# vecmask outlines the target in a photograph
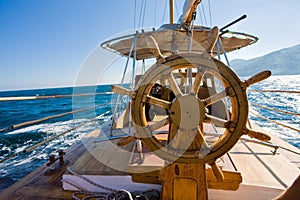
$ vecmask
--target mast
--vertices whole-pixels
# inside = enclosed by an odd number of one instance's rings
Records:
[[[170,14],[170,24],[173,24],[174,22],[174,0],[169,0]]]

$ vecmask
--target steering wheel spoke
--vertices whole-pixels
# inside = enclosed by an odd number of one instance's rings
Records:
[[[197,72],[196,75],[193,86],[193,91],[196,95],[199,91],[201,82],[202,82],[202,78],[203,78],[202,74],[199,72]]]
[[[211,105],[221,100],[227,96],[227,94],[226,90],[224,90],[211,96],[203,100],[204,105],[207,106]]]
[[[183,152],[185,151],[190,152],[192,151],[197,153],[199,157],[203,157],[209,153],[211,149],[209,145],[207,143],[199,127],[194,129],[187,130],[183,129],[179,129],[176,125],[171,126],[172,138],[169,138],[169,144],[172,149],[176,149]]]
[[[170,108],[171,102],[161,99],[148,95],[146,97],[146,102],[144,103],[147,103],[158,106],[163,108],[168,109]]]
[[[153,131],[158,130],[159,129],[170,123],[170,119],[169,118],[165,118],[157,122],[153,122],[145,127],[149,128],[152,132]]]
[[[172,73],[170,73],[170,74],[167,78],[168,81],[170,85],[170,87],[172,91],[176,97],[181,96],[182,96],[182,93]]]
[[[235,124],[232,122],[224,119],[218,118],[220,117],[215,117],[211,115],[206,114],[206,118],[205,118],[204,122],[209,123],[211,123],[218,127],[227,128],[235,128]]]

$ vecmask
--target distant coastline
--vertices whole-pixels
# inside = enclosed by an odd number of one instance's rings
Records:
[[[230,62],[231,66],[238,75],[243,77],[247,77],[257,73],[264,70],[270,70],[272,73],[272,75],[300,75],[300,44],[297,45],[272,52],[263,56],[247,60],[239,59],[235,59]]]

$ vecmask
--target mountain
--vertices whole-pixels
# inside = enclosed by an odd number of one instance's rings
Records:
[[[282,49],[257,58],[246,60],[240,59],[236,59],[231,61],[231,66],[234,70],[239,76],[250,76],[261,71],[266,70],[271,70],[273,75],[291,75],[300,74],[300,44],[298,45],[287,48]]]

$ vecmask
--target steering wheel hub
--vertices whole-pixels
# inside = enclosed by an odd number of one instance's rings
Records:
[[[170,118],[173,123],[178,127],[181,129],[185,130],[189,130],[197,128],[200,124],[202,124],[205,118],[205,107],[201,100],[196,97],[196,95],[190,94],[191,95],[186,95],[180,96],[174,100],[171,106],[170,111]]]

